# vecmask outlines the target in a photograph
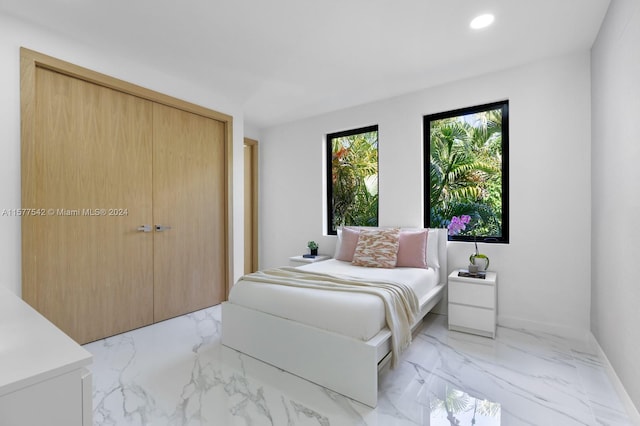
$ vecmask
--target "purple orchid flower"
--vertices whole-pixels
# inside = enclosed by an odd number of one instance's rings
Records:
[[[453,216],[448,226],[448,235],[452,236],[457,234],[466,229],[466,225],[470,222],[471,218],[469,215],[461,215],[460,217],[456,216]]]

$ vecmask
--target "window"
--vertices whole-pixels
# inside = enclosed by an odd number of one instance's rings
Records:
[[[508,212],[508,101],[499,102],[431,115],[424,117],[424,125],[425,227],[449,227],[449,240],[509,243]]]
[[[347,225],[358,226],[377,226],[378,222],[378,125],[330,134],[326,137],[327,168],[327,228],[329,234],[335,235],[339,226]]]

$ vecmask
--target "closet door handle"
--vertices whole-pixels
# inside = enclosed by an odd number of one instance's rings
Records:
[[[172,229],[171,226],[157,225],[155,227],[156,232],[161,232]]]
[[[144,232],[151,232],[152,230],[152,229],[151,225],[142,225],[137,228],[137,231]]]

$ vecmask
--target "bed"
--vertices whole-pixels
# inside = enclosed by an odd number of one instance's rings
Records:
[[[376,268],[359,266],[338,254],[349,244],[339,235],[335,258],[295,268],[283,268],[261,272],[259,276],[245,276],[234,285],[227,301],[222,304],[222,344],[372,407],[377,405],[379,371],[388,363],[402,358],[396,347],[398,338],[390,329],[397,330],[396,326],[389,322],[383,298],[366,293],[308,288],[271,283],[269,273],[293,274],[297,276],[317,275],[353,279],[359,282],[384,282],[405,283],[415,293],[416,315],[411,316],[410,330],[418,328],[426,314],[441,300],[447,277],[446,250],[447,233],[445,229],[415,230],[402,229],[400,236],[410,232],[423,232],[427,235],[424,254],[420,254],[425,260],[426,267],[410,267]],[[398,265],[402,247],[412,247],[405,244],[398,248]],[[367,231],[373,228],[357,228],[357,232]]]

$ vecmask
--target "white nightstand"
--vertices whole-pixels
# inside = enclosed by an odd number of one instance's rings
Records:
[[[448,313],[449,329],[495,338],[497,309],[497,272],[487,271],[485,279],[462,277],[458,276],[458,270],[454,270],[448,277]]]
[[[306,264],[318,262],[330,259],[330,256],[326,255],[318,255],[313,258],[306,258],[301,255],[297,256],[294,256],[289,258],[289,259],[291,266],[300,266]]]

